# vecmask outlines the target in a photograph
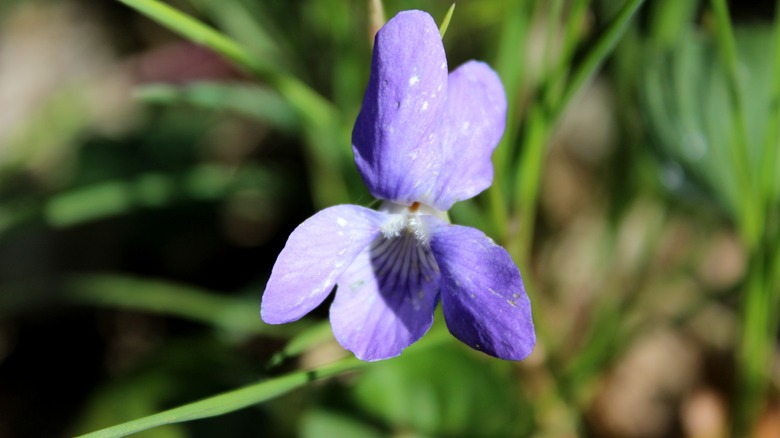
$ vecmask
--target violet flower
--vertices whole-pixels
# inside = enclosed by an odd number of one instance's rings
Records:
[[[432,325],[435,307],[441,299],[445,321],[451,334],[471,347],[502,359],[520,360],[530,353],[536,343],[530,305],[519,271],[508,253],[477,229],[449,224],[446,212],[455,202],[475,196],[491,184],[493,175],[491,156],[505,129],[506,99],[499,77],[485,63],[469,61],[448,75],[446,59],[439,31],[431,15],[421,11],[405,11],[392,18],[376,35],[370,78],[361,110],[353,131],[353,149],[357,166],[372,195],[384,201],[378,211],[354,205],[338,205],[319,212],[294,229],[274,266],[260,305],[262,320],[273,325],[297,320],[323,302],[335,285],[339,285],[329,313],[332,327],[337,342],[363,360],[371,361],[394,357],[423,336]]]

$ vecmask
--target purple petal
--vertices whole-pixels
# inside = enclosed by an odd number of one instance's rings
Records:
[[[330,318],[335,337],[345,348],[353,352],[359,359],[370,361],[385,359],[399,355],[402,350],[422,337],[432,325],[434,309],[438,299],[439,273],[429,249],[419,245],[413,234],[404,234],[393,239],[379,238],[368,248],[362,252],[339,280],[335,299],[331,307]]]
[[[337,280],[353,261],[380,233],[380,225],[388,218],[386,214],[354,205],[338,205],[321,211],[305,221],[293,231],[275,264],[263,295],[261,307],[261,317],[266,323],[275,324],[290,322],[298,319],[322,303],[333,288]]]
[[[441,300],[446,323],[451,333],[457,338],[471,347],[501,359],[521,360],[531,353],[535,344],[535,335],[529,300],[525,292],[520,273],[507,252],[478,230],[468,227],[447,224],[440,220],[430,217],[425,219],[431,233],[431,249],[441,271]]]
[[[416,201],[424,201],[424,195],[430,191],[434,173],[441,164],[439,139],[435,133],[441,120],[441,112],[447,96],[447,62],[438,28],[430,15],[421,11],[404,11],[395,16],[380,29],[376,36],[370,76],[362,107],[354,128],[352,140],[356,164],[371,194],[378,198],[409,205]]]
[[[442,155],[442,162],[434,190],[434,199],[430,204],[443,211],[448,210],[455,202],[473,197],[491,185],[493,177],[492,153],[504,133],[506,116],[506,99],[503,87],[497,74],[486,64],[475,61],[469,61],[456,69],[449,75],[448,98],[440,128]]]
[[[491,155],[504,132],[506,113],[506,99],[502,84],[496,73],[483,63],[470,61],[447,76],[447,63],[438,30],[431,16],[421,11],[405,11],[390,20],[377,34],[370,78],[362,108],[355,125],[352,138],[356,164],[369,190],[375,197],[407,205],[417,201],[445,211],[457,201],[475,196],[491,184],[493,176]]]

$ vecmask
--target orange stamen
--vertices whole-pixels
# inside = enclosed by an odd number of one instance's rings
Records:
[[[409,207],[409,211],[412,213],[415,213],[419,208],[420,207],[420,203],[419,202],[415,202]]]

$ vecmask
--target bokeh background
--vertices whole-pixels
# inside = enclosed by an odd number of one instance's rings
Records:
[[[372,364],[223,416],[151,429],[138,437],[297,436],[307,437],[420,436],[669,437],[780,436],[777,324],[780,266],[778,130],[780,93],[775,2],[571,0],[531,1],[459,1],[444,39],[451,69],[470,58],[488,61],[502,76],[510,103],[507,134],[495,155],[496,182],[489,191],[452,209],[452,222],[476,226],[507,247],[521,268],[533,306],[540,344],[527,360],[517,363],[488,358],[448,338],[440,313],[431,334],[399,358]],[[373,33],[381,22],[369,0],[176,0],[165,3],[219,31],[245,51],[237,55],[214,38],[195,41],[129,6],[158,2],[86,0],[3,0],[0,4],[0,437],[75,436],[301,369],[311,369],[350,356],[330,336],[327,303],[301,321],[280,327],[262,324],[258,305],[272,266],[292,229],[317,210],[338,203],[372,204],[351,160],[350,135],[368,77]],[[441,23],[451,2],[428,0],[386,0],[385,17],[404,9],[425,9]]]

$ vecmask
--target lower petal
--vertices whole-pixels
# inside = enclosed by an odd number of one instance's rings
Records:
[[[421,245],[412,234],[405,233],[398,237],[390,239],[379,237],[359,255],[339,280],[335,299],[331,307],[330,318],[334,334],[339,343],[362,360],[372,361],[396,357],[407,347],[422,337],[432,325],[434,309],[438,299],[439,273],[429,249]]]
[[[382,222],[388,218],[386,214],[355,205],[338,205],[321,211],[305,221],[293,231],[275,264],[263,295],[261,307],[261,317],[266,323],[275,324],[290,322],[298,319],[322,303],[334,287],[338,279],[358,255],[379,235]]]
[[[446,323],[451,333],[457,338],[471,347],[495,357],[511,360],[521,360],[531,353],[536,342],[530,303],[524,288],[520,273],[507,251],[497,245],[480,231],[469,227],[450,225],[431,217],[427,222],[431,235],[431,249],[441,271],[441,300]]]

